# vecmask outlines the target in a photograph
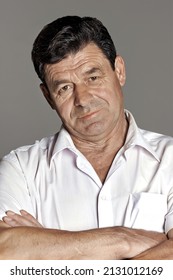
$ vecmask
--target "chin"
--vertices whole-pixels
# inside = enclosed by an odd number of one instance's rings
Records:
[[[82,128],[80,129],[80,133],[84,134],[83,135],[92,137],[99,136],[104,132],[105,128],[103,123],[99,122],[94,122],[96,123],[93,123],[89,125],[84,128]]]

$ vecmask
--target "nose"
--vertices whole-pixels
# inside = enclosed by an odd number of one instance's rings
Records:
[[[87,86],[88,85],[82,84],[77,84],[79,85],[75,85],[74,93],[75,97],[75,98],[74,102],[75,106],[80,106],[85,107],[89,102],[91,98],[91,93],[90,95],[89,90]]]

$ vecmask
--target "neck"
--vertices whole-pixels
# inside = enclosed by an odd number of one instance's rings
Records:
[[[104,134],[101,138],[99,134],[98,140],[97,138],[90,140],[71,135],[73,141],[78,150],[82,153],[88,158],[88,155],[91,153],[96,156],[97,156],[98,153],[107,153],[110,149],[114,154],[115,155],[124,144],[125,141],[128,128],[128,122],[126,119],[125,114],[121,119],[117,124],[110,132],[105,135]]]
[[[105,137],[105,134],[103,138],[95,139],[95,141],[87,141],[87,140],[72,136],[73,141],[75,145],[91,164],[95,170],[103,184],[106,179],[107,175],[113,161],[116,155],[120,149],[124,144],[125,141],[128,128],[128,122],[126,118],[124,113],[123,116],[121,120],[114,129],[112,129]]]

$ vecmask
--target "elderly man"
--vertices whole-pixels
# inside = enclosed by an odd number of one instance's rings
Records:
[[[35,69],[42,82],[40,87],[46,99],[62,120],[62,128],[57,134],[43,139],[32,145],[19,148],[3,158],[0,165],[0,259],[173,259],[173,156],[173,138],[139,129],[131,113],[124,109],[122,89],[126,78],[124,61],[122,57],[117,54],[111,38],[107,30],[99,20],[89,17],[67,16],[56,20],[44,27],[34,42],[32,53],[32,57]]]

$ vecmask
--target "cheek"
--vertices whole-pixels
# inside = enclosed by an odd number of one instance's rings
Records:
[[[69,101],[67,101],[63,103],[58,107],[57,108],[57,112],[62,120],[69,120],[71,115],[71,112],[73,108],[73,103]]]
[[[116,97],[115,90],[112,88],[108,86],[107,87],[103,87],[100,89],[98,89],[97,94],[96,92],[97,97],[108,104],[112,105],[110,104],[115,101]]]

